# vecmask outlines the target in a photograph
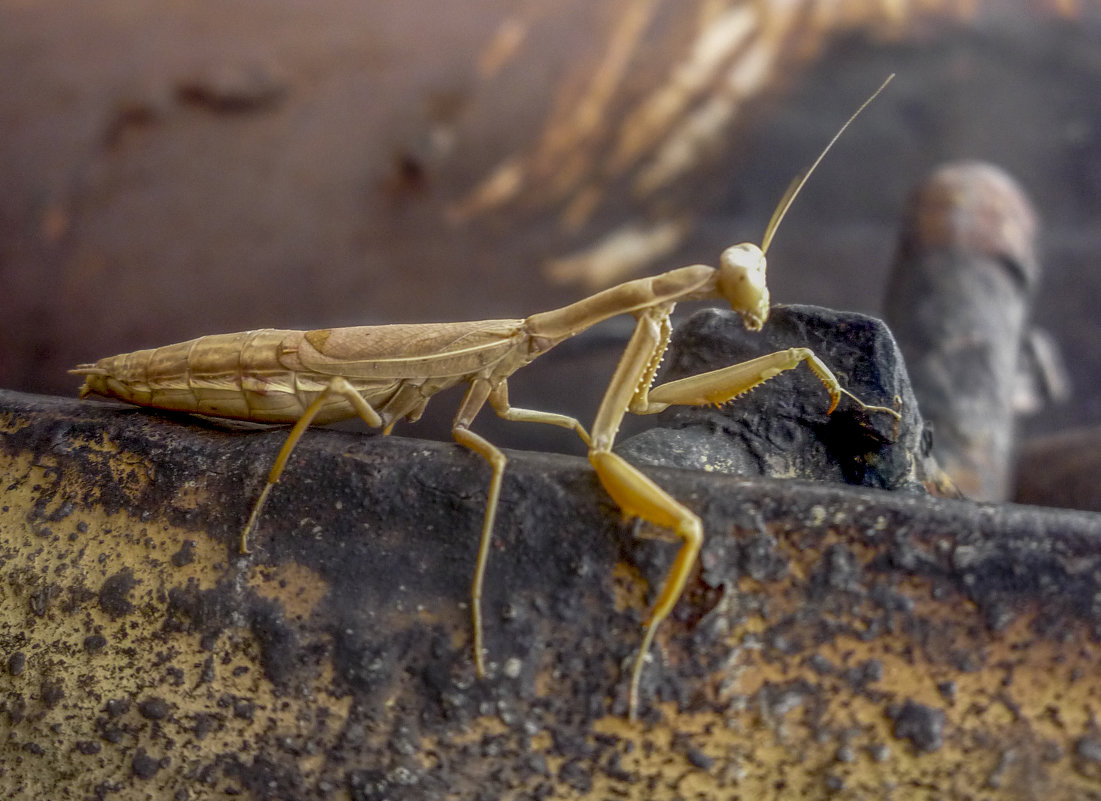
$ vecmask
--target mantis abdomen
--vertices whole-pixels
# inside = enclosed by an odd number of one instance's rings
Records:
[[[328,384],[331,377],[303,369],[297,363],[297,350],[305,332],[288,330],[267,329],[207,336],[154,349],[139,350],[102,359],[92,364],[80,365],[75,371],[85,377],[81,395],[98,394],[138,405],[225,418],[271,423],[292,423],[301,418],[307,406]],[[331,422],[356,416],[354,408],[340,397],[333,397],[318,414],[318,422]],[[391,381],[366,393],[384,404],[396,392],[400,381]]]

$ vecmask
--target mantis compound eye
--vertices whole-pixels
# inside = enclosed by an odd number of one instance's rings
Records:
[[[766,278],[767,263],[763,251],[755,244],[743,243],[726,248],[721,255],[718,287],[721,294],[742,317],[746,328],[752,331],[759,331],[769,316],[770,301]]]

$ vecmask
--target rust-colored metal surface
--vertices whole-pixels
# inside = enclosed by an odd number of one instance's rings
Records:
[[[580,458],[511,452],[488,579],[485,621],[492,676],[479,682],[473,673],[467,598],[489,469],[456,445],[321,430],[308,433],[274,494],[250,556],[236,553],[237,535],[285,432],[233,432],[198,421],[110,406],[2,392],[0,413],[0,795],[17,798],[512,799],[547,798],[1101,799],[1101,616],[1101,517],[1094,514],[964,502],[803,482],[739,479],[671,468],[649,472],[704,517],[707,538],[697,578],[665,627],[644,678],[643,721],[626,722],[624,671],[639,641],[647,584],[662,577],[676,545],[633,536]]]

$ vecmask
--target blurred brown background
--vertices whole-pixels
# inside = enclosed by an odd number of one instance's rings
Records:
[[[569,302],[606,283],[699,261],[713,263],[726,244],[759,239],[773,206],[794,174],[806,167],[844,119],[892,71],[899,76],[829,155],[794,207],[769,254],[773,302],[812,303],[875,314],[880,308],[899,218],[909,190],[941,161],[971,156],[999,164],[1020,179],[1042,215],[1045,277],[1034,317],[1058,339],[1072,375],[1072,399],[1028,423],[1032,433],[1101,422],[1101,319],[1098,315],[1101,193],[1101,3],[1034,0],[752,3],[741,0],[639,0],[434,3],[369,1],[160,3],[114,0],[81,4],[0,0],[0,313],[0,387],[70,395],[79,383],[64,372],[78,362],[205,334],[261,327],[304,327],[522,316]],[[590,418],[626,327],[614,324],[551,355],[513,380],[512,402]],[[570,435],[479,420],[504,445],[571,447]],[[417,433],[444,434],[455,403],[437,402],[437,421]]]

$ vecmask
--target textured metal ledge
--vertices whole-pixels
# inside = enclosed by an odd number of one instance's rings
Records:
[[[670,468],[648,471],[703,516],[708,537],[698,578],[658,637],[661,652],[644,676],[644,721],[626,722],[624,673],[639,639],[646,583],[660,579],[676,546],[632,535],[581,458],[512,451],[488,579],[486,633],[493,676],[480,681],[473,674],[467,601],[488,470],[479,458],[449,444],[327,431],[309,433],[274,495],[250,556],[235,553],[236,537],[284,432],[241,433],[190,420],[100,404],[0,392],[0,795],[17,798],[176,797],[412,799],[439,798],[1045,798],[1101,797],[1101,515],[990,505],[805,482],[738,479]]]

